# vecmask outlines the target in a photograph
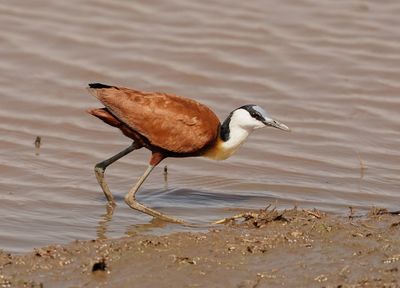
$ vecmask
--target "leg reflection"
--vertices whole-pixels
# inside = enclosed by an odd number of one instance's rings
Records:
[[[102,215],[101,220],[100,218],[99,224],[97,228],[97,238],[100,239],[106,239],[107,237],[107,229],[109,225],[109,223],[112,219],[112,218],[114,211],[114,206],[112,205],[106,205],[106,213]]]

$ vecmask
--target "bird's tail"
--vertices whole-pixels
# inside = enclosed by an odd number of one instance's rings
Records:
[[[123,123],[115,117],[109,112],[107,108],[94,108],[92,109],[88,109],[87,112],[92,115],[100,119],[106,123],[110,125],[115,127],[120,128]]]
[[[107,84],[95,83],[91,83],[87,85],[90,87],[87,87],[88,92],[93,96],[100,100],[99,97],[102,88],[103,89],[116,88],[115,86],[105,85]]]
[[[95,89],[113,88],[115,86],[112,86],[100,83],[92,83],[88,84],[90,88]]]

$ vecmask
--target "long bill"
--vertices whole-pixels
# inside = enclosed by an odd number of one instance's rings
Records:
[[[271,120],[273,121],[264,122],[265,125],[269,126],[285,131],[290,132],[291,130],[288,126],[276,120]]]

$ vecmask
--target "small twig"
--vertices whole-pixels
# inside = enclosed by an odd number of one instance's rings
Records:
[[[311,215],[319,219],[321,219],[321,215],[320,215],[317,213],[309,210],[303,210],[308,213],[307,214]]]
[[[374,207],[370,212],[370,214],[375,216],[378,215],[400,215],[400,210],[394,211],[390,211],[384,208],[378,208]]]
[[[366,228],[371,229],[379,229],[377,227],[371,226],[364,223],[361,224],[361,225]]]
[[[360,154],[361,153],[357,152],[357,156],[359,161],[360,167],[360,178],[362,179],[364,176],[364,171],[368,168],[364,163],[363,159],[362,159]]]
[[[39,136],[37,136],[34,142],[35,148],[35,154],[38,155],[41,153],[38,151],[40,151],[41,143],[41,137]]]
[[[396,222],[394,223],[393,223],[389,226],[391,227],[395,227],[400,226],[400,222]]]
[[[350,219],[354,218],[354,208],[351,206],[349,206],[349,214],[348,218]]]
[[[169,187],[168,186],[168,169],[167,165],[165,165],[163,170],[164,182],[165,188]]]
[[[242,213],[234,215],[235,216],[225,218],[212,222],[214,224],[223,224],[229,221],[235,220],[239,218],[245,218],[245,216],[249,215],[248,211],[247,213]]]
[[[378,214],[380,215],[384,214],[395,215],[400,215],[400,210],[396,211],[385,211]]]

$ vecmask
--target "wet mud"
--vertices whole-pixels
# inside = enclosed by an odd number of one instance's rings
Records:
[[[367,215],[361,215],[353,211],[347,217],[327,214],[317,210],[294,209],[279,211],[271,208],[258,211],[247,211],[229,219],[224,224],[211,227],[207,233],[180,232],[164,236],[142,235],[111,240],[75,241],[67,245],[54,245],[41,248],[24,255],[14,255],[2,252],[0,256],[0,282],[3,287],[400,287],[400,216],[381,209],[373,210]]]

